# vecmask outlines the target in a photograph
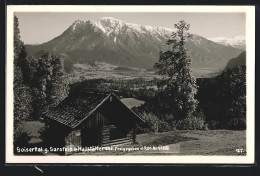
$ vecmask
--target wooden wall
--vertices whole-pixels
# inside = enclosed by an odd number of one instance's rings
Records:
[[[84,147],[87,146],[102,146],[119,145],[124,144],[131,143],[135,142],[135,133],[134,128],[125,128],[123,127],[119,128],[115,126],[113,122],[106,117],[101,113],[97,111],[97,112],[90,117],[84,122],[82,124],[79,128],[75,129],[68,134],[65,139],[66,143],[67,146],[71,145]],[[116,138],[111,137],[111,130],[113,130],[119,133],[118,136],[123,138],[114,139]],[[129,130],[124,130],[127,129]]]
[[[118,129],[115,125],[108,121],[107,120],[103,126],[102,130],[102,134],[103,138],[102,137],[102,142],[101,146],[105,146],[116,145],[127,144],[132,143],[134,142],[133,138],[134,139],[133,129],[129,130],[130,131],[125,131],[122,129]],[[124,136],[123,138],[115,139],[111,138],[110,133],[111,135],[111,130],[115,129],[116,127],[119,133],[122,133],[118,136]]]

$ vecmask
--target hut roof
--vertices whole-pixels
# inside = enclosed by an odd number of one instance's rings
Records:
[[[51,119],[71,128],[73,128],[77,127],[80,123],[86,119],[98,109],[103,103],[107,101],[110,96],[112,96],[116,98],[128,109],[129,113],[130,113],[135,116],[135,118],[142,121],[142,119],[132,111],[128,108],[112,93],[108,94],[108,93],[96,93],[86,92],[88,93],[81,94],[77,94],[71,95],[65,99],[56,107],[48,112],[45,116],[50,119]]]

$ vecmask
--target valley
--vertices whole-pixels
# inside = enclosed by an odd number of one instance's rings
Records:
[[[96,62],[94,67],[87,64],[74,64],[71,73],[68,73],[69,81],[70,83],[74,83],[80,81],[91,79],[107,79],[124,80],[128,80],[140,78],[147,80],[153,80],[154,78],[159,79],[162,77],[153,70],[149,70],[137,68],[119,67],[115,65],[108,64],[106,63]],[[221,73],[221,70],[214,68],[194,68],[193,71],[193,75],[197,78],[204,78],[213,77]]]

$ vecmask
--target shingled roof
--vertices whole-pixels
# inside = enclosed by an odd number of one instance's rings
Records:
[[[58,122],[68,127],[73,128],[74,128],[91,115],[100,106],[112,95],[116,97],[115,95],[106,93],[96,93],[86,92],[88,93],[80,94],[81,93],[71,95],[64,100],[56,107],[48,112],[45,116],[48,118]],[[141,120],[134,112],[129,109],[135,116]]]
[[[107,98],[109,97],[109,94],[97,93],[87,93],[83,94],[71,95],[64,100],[56,107],[48,112],[45,116],[51,119],[52,119],[72,128],[73,128],[78,125],[81,121],[81,120],[90,115],[93,113],[92,111]]]

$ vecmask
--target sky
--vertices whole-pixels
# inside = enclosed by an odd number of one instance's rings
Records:
[[[120,12],[113,13],[101,12],[83,13],[67,12],[69,13],[61,12],[18,12],[20,13],[15,13],[18,18],[21,38],[25,44],[40,44],[49,41],[54,38],[60,35],[76,20],[82,20],[86,21],[89,20],[96,21],[102,17],[112,17],[129,23],[133,23],[145,25],[157,26],[170,28],[174,28],[174,24],[178,23],[181,20],[185,20],[190,26],[190,32],[201,36],[206,38],[223,37],[231,38],[237,36],[245,36],[245,27],[246,17],[244,13],[190,13],[184,12],[180,13],[146,12],[118,13]]]

